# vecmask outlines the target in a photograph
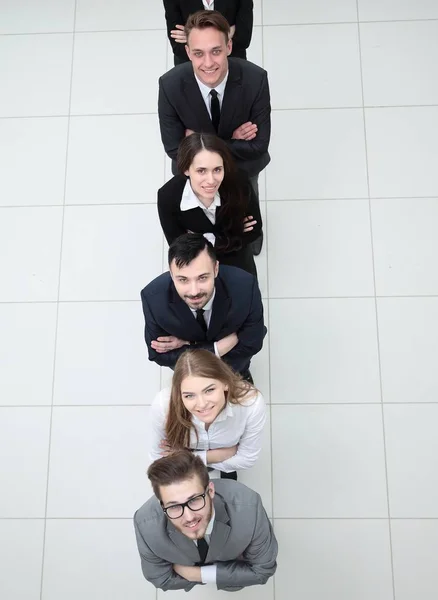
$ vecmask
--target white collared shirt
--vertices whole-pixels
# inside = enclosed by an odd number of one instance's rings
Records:
[[[215,89],[218,95],[219,103],[221,109],[226,85],[228,77],[228,71],[223,81],[219,85],[214,88],[210,88],[201,81],[199,79],[195,73],[195,77],[205,104],[209,115],[211,120],[211,108],[210,104],[211,102],[211,98],[210,93],[212,89]]]
[[[214,0],[211,0],[210,4],[209,5],[208,0],[203,0],[203,4],[205,9],[208,10],[214,10]]]
[[[212,296],[209,301],[205,304],[203,308],[204,312],[203,316],[206,323],[208,329],[211,319],[213,302],[215,297],[216,289],[214,289]],[[196,310],[189,307],[195,319],[197,315]]]
[[[216,584],[217,567],[213,564],[214,565],[208,565],[201,567],[201,582],[205,584],[210,583]],[[210,546],[211,534],[213,529],[215,518],[215,513],[213,505],[212,511],[212,515],[205,532],[204,537],[208,545]],[[197,545],[197,540],[193,540],[196,545]]]
[[[215,225],[216,219],[216,210],[221,204],[220,194],[217,191],[211,204],[207,209],[205,206],[199,199],[194,192],[191,186],[190,179],[188,179],[185,185],[182,196],[180,206],[180,211],[187,211],[198,207],[202,209],[204,213],[213,225]],[[214,247],[215,243],[215,235],[209,231],[208,233],[204,233],[204,237],[210,241]]]
[[[192,414],[191,448],[195,449],[195,453],[207,464],[207,450],[229,447],[239,444],[236,454],[232,457],[222,462],[208,464],[212,468],[227,472],[250,468],[257,460],[261,451],[263,430],[266,419],[266,408],[264,398],[260,392],[256,392],[255,396],[243,401],[241,405],[228,403],[207,430],[204,423]],[[170,399],[170,388],[165,388],[158,393],[151,406],[151,444],[150,457],[152,461],[161,457],[160,443],[165,437],[165,427]],[[198,436],[197,442],[196,432]]]

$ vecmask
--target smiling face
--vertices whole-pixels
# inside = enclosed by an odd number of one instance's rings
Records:
[[[187,265],[178,268],[174,259],[170,265],[170,273],[177,292],[187,305],[193,310],[202,309],[212,296],[215,288],[215,279],[218,273],[219,263],[212,260],[205,248],[202,252]]]
[[[220,186],[224,178],[224,166],[222,157],[218,153],[209,151],[204,149],[196,154],[189,168],[184,174],[190,178],[190,183],[194,193],[208,207],[213,201],[214,197]]]
[[[203,538],[212,515],[214,491],[214,486],[211,481],[208,486],[205,498],[205,506],[199,510],[193,511],[188,507],[184,507],[184,512],[182,516],[176,519],[170,519],[175,528],[191,539],[198,539]],[[160,486],[160,495],[163,508],[167,508],[173,505],[184,503],[206,491],[203,487],[197,474],[188,479],[165,486]]]
[[[212,27],[201,29],[194,28],[190,31],[186,47],[187,54],[192,63],[194,72],[201,82],[210,88],[214,88],[222,82],[225,77],[228,70],[228,56],[231,52],[232,48],[232,43],[230,39],[227,43],[225,38],[225,34]]]
[[[196,376],[188,376],[182,380],[181,387],[181,395],[182,401],[186,409],[193,415],[206,424],[211,424],[223,409],[226,403],[226,393],[228,390],[228,386],[218,380]]]

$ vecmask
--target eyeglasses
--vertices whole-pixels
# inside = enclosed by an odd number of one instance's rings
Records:
[[[179,518],[183,515],[185,507],[187,507],[192,511],[198,511],[205,507],[206,501],[207,488],[203,493],[196,496],[184,503],[178,504],[173,505],[166,508],[162,507],[166,515],[171,519],[175,519]]]

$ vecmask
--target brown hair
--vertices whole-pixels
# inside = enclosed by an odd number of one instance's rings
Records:
[[[190,433],[193,426],[190,413],[184,405],[181,396],[181,386],[184,379],[189,376],[203,377],[218,380],[227,386],[226,401],[232,404],[240,404],[251,390],[257,391],[250,383],[244,380],[225,363],[211,352],[201,349],[185,351],[179,358],[176,364],[172,380],[170,400],[165,429],[167,443],[173,448],[190,448]]]
[[[223,160],[224,170],[224,177],[219,190],[222,205],[220,225],[225,235],[216,238],[216,250],[220,252],[227,252],[239,250],[242,246],[243,228],[243,220],[246,215],[250,194],[249,181],[246,187],[240,179],[232,155],[225,142],[214,134],[194,133],[182,139],[178,149],[177,160],[178,171],[183,174],[188,170],[197,154],[203,150],[219,154]]]
[[[160,490],[160,486],[165,486],[180,482],[191,478],[196,475],[198,476],[204,489],[207,488],[209,481],[209,476],[207,468],[199,457],[195,455],[190,451],[185,449],[180,449],[165,457],[155,460],[148,468],[147,475],[151,483],[154,493],[159,500],[161,500]]]
[[[227,20],[220,12],[213,10],[201,10],[189,15],[184,28],[185,35],[188,42],[189,35],[192,29],[200,29],[213,28],[224,34],[226,43],[228,42],[230,34],[230,26]]]

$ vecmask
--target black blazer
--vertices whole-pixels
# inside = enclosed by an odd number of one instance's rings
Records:
[[[209,327],[206,334],[195,319],[188,306],[179,296],[168,272],[163,273],[146,286],[141,292],[141,296],[145,321],[145,339],[148,349],[149,359],[162,366],[167,366],[173,369],[178,358],[189,346],[163,353],[157,353],[151,346],[151,341],[161,336],[174,336],[193,343],[198,347],[214,352],[214,343],[234,332],[238,334],[239,342],[231,351],[223,356],[223,360],[229,364],[236,372],[244,373],[249,368],[251,357],[261,350],[267,330],[264,324],[262,299],[257,281],[253,276],[240,269],[229,266],[220,266],[215,283],[216,290]]]
[[[252,35],[253,23],[253,0],[215,0],[214,9],[221,13],[227,20],[230,26],[235,25],[235,33],[233,39],[233,47],[231,56],[246,59],[246,49],[249,47]],[[184,60],[189,60],[185,49],[185,45],[177,42],[170,35],[171,30],[174,30],[176,25],[185,25],[189,15],[204,9],[203,0],[163,0],[167,27],[168,37],[175,55]]]
[[[181,212],[180,205],[183,191],[187,181],[186,177],[182,175],[177,175],[167,182],[158,192],[158,201],[157,206],[162,229],[169,245],[179,236],[190,231],[197,233],[213,233],[216,237],[216,247],[225,236],[222,226],[223,204],[216,209],[216,222],[214,226],[200,207]],[[217,256],[220,263],[235,266],[245,270],[255,276],[257,276],[252,250],[247,246],[259,237],[262,229],[262,222],[259,205],[253,189],[249,182],[246,174],[242,171],[238,182],[243,188],[243,192],[247,198],[246,216],[251,215],[257,222],[252,231],[243,234],[243,222],[241,235],[242,249],[225,253],[217,249]]]
[[[250,177],[257,175],[270,161],[268,150],[271,128],[270,114],[271,110],[267,72],[251,62],[236,58],[228,58],[229,72],[222,105],[218,134],[227,144],[239,167],[247,172]],[[196,132],[216,133],[194,75],[191,62],[173,68],[159,79],[159,91],[158,108],[161,136],[165,151],[175,161],[179,144],[185,136],[185,130],[190,129]],[[258,127],[257,137],[250,141],[231,139],[234,131],[244,123],[249,121],[255,123]]]

